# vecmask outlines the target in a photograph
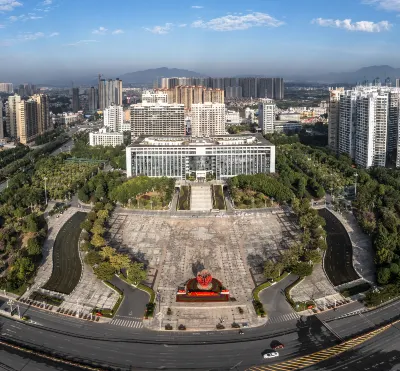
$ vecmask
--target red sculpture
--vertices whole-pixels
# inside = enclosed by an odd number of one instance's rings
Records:
[[[196,279],[198,283],[198,286],[204,289],[208,289],[212,281],[212,275],[205,269],[198,273]]]

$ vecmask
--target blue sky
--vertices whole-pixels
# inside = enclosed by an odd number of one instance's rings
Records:
[[[0,0],[0,79],[9,81],[48,80],[63,74],[72,78],[103,73],[112,77],[125,73],[149,68],[166,67],[184,68],[215,76],[243,74],[281,74],[286,76],[319,72],[351,71],[364,66],[383,64],[400,67],[400,50],[399,46],[400,28],[400,0],[254,0],[250,1],[226,0],[123,0],[108,1],[104,0]]]

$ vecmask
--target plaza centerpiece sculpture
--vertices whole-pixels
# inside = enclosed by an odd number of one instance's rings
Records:
[[[177,292],[176,299],[179,302],[192,302],[229,301],[229,291],[224,287],[220,281],[212,277],[211,273],[208,270],[204,269],[197,273],[196,277],[188,280],[185,286],[179,287]]]
[[[204,269],[202,271],[198,272],[196,279],[197,281],[197,285],[200,290],[210,290],[212,286],[212,276],[208,270]]]

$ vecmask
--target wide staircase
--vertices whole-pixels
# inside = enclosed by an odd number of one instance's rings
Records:
[[[211,189],[210,185],[204,184],[191,184],[191,201],[190,203],[192,211],[209,211],[213,208],[212,203],[212,196]]]

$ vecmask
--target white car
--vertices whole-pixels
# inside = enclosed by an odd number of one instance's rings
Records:
[[[279,356],[279,353],[277,352],[272,352],[268,353],[265,353],[263,356],[264,359],[274,358]]]

